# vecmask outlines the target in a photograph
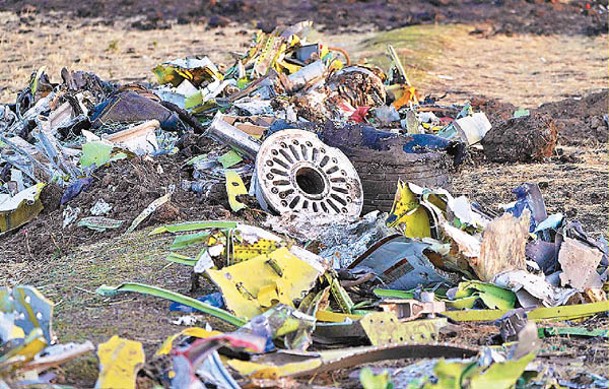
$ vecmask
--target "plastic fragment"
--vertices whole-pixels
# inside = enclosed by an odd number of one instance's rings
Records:
[[[473,296],[479,297],[489,309],[501,309],[506,310],[513,309],[516,301],[516,295],[511,291],[489,283],[485,283],[478,281],[472,280],[470,281],[466,281],[459,284],[457,293],[462,292],[459,296],[461,298]]]
[[[124,222],[123,220],[118,220],[100,216],[92,216],[83,218],[78,221],[77,225],[81,227],[85,227],[98,232],[103,232],[109,229],[116,229],[121,227]]]
[[[45,185],[44,183],[38,183],[20,192],[12,197],[10,195],[0,194],[0,233],[2,233],[13,230],[27,223],[37,217],[43,208],[42,202],[40,200],[40,195]]]
[[[97,353],[100,361],[100,373],[97,381],[95,385],[96,389],[114,388],[135,389],[137,372],[144,363],[145,357],[142,343],[121,338],[115,335],[106,342],[99,345]]]
[[[533,321],[546,320],[569,320],[591,316],[603,312],[609,312],[609,301],[604,301],[600,302],[565,306],[536,308],[528,312],[528,319]],[[509,311],[505,310],[468,310],[464,311],[447,311],[442,314],[454,321],[462,322],[481,321],[493,321],[498,319]]]
[[[87,167],[98,168],[110,162],[126,158],[128,155],[120,151],[116,151],[114,146],[99,141],[83,143],[82,152],[80,159],[80,163],[82,167]]]
[[[366,389],[393,389],[394,386],[390,378],[389,372],[386,370],[379,374],[376,374],[368,367],[361,369],[359,378],[363,388]]]
[[[133,292],[151,295],[162,298],[188,306],[192,307],[204,313],[211,315],[238,327],[240,327],[245,324],[245,321],[225,311],[184,295],[157,287],[136,283],[124,283],[116,287],[104,285],[100,286],[95,293],[105,296],[113,296],[120,292]]]
[[[174,233],[183,232],[189,232],[198,230],[211,228],[218,229],[231,229],[237,227],[237,223],[229,221],[198,221],[194,222],[188,222],[170,225],[161,226],[154,229],[148,235],[154,235],[163,233],[168,232]]]
[[[146,218],[156,211],[156,209],[170,201],[172,193],[172,191],[168,191],[170,192],[162,196],[155,200],[146,207],[133,221],[129,227],[126,231],[126,233],[130,233],[134,231]]]
[[[232,150],[231,150],[217,158],[219,163],[220,162],[222,165],[224,169],[228,169],[239,163],[243,161],[243,159],[236,151]]]
[[[248,207],[237,199],[237,196],[242,195],[247,195],[248,192],[241,178],[237,172],[233,170],[225,170],[226,188],[228,196],[229,204],[233,212],[237,212],[242,209]]]

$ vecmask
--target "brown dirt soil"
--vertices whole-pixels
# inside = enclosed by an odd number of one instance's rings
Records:
[[[563,144],[582,146],[597,142],[606,143],[609,137],[607,117],[609,108],[609,90],[605,90],[600,92],[591,94],[578,98],[572,98],[561,101],[548,103],[541,105],[536,112],[549,115],[555,120],[559,133],[559,141]]]
[[[489,2],[474,0],[437,0],[433,1],[413,0],[409,1],[381,0],[298,1],[278,0],[271,3],[261,0],[198,1],[184,2],[173,0],[153,1],[86,0],[76,3],[66,0],[47,1],[43,0],[9,0],[4,2],[0,10],[19,11],[26,20],[30,14],[60,12],[83,18],[101,18],[110,22],[118,18],[141,17],[132,24],[133,28],[146,29],[169,28],[167,21],[177,19],[179,23],[199,22],[204,21],[213,26],[223,26],[232,21],[246,24],[251,23],[270,29],[279,24],[287,24],[310,19],[325,26],[328,31],[353,30],[365,25],[371,25],[381,30],[388,30],[410,25],[436,23],[465,23],[481,26],[476,31],[480,34],[496,33],[511,34],[517,33],[548,34],[578,34],[595,35],[607,32],[607,19],[599,5],[607,6],[607,1],[575,1],[571,3],[517,0],[505,0]],[[586,2],[592,5],[591,10],[586,10]]]
[[[140,228],[155,224],[178,222],[182,220],[223,219],[230,217],[230,213],[224,206],[228,207],[226,200],[218,198],[205,201],[193,192],[184,190],[179,186],[182,180],[192,180],[190,174],[182,169],[183,158],[165,156],[154,160],[137,158],[118,161],[106,168],[94,173],[95,180],[91,187],[63,206],[59,207],[61,192],[59,188],[51,186],[48,191],[43,192],[42,198],[45,208],[40,216],[26,226],[0,239],[5,247],[0,256],[0,262],[19,262],[25,260],[41,260],[53,257],[58,258],[73,251],[75,247],[90,244],[122,235],[138,215],[153,201],[165,194],[171,185],[177,187],[170,202],[161,207],[140,224]],[[100,232],[75,225],[82,217],[91,216],[90,209],[101,198],[113,207],[105,217],[124,221],[121,227]],[[81,209],[78,220],[63,229],[64,211],[67,206]]]
[[[494,125],[481,141],[487,159],[494,162],[538,162],[552,156],[556,146],[558,134],[554,121],[548,116],[544,116],[534,113],[527,116],[516,118],[512,118],[506,121]]]

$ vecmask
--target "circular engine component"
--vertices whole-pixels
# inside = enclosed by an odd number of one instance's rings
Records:
[[[271,135],[262,144],[256,158],[256,197],[264,209],[279,213],[292,212],[319,214],[339,214],[357,217],[361,212],[363,204],[363,193],[359,176],[350,161],[339,149],[328,146],[319,140],[314,133],[297,129],[286,129]]]

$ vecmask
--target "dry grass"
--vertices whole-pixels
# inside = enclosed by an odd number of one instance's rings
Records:
[[[426,25],[408,27],[386,32],[331,35],[311,34],[311,40],[321,39],[329,44],[347,49],[356,61],[364,58],[385,68],[389,63],[386,53],[386,44],[392,43],[401,56],[414,85],[425,94],[439,95],[448,90],[453,92],[445,102],[461,102],[473,93],[492,97],[524,107],[535,107],[544,102],[555,101],[606,87],[609,79],[607,72],[607,36],[592,37],[574,36],[494,36],[487,38],[469,35],[472,27],[460,25]],[[48,73],[57,82],[61,67],[92,71],[104,79],[123,82],[138,81],[154,81],[150,69],[160,62],[185,56],[206,55],[218,64],[231,65],[233,60],[230,52],[243,52],[250,41],[253,31],[247,26],[233,25],[223,29],[209,30],[203,25],[194,24],[182,25],[174,24],[171,29],[143,31],[127,29],[128,21],[115,22],[113,27],[91,22],[85,24],[59,18],[55,21],[37,20],[30,25],[22,25],[16,16],[6,12],[0,14],[0,52],[5,53],[0,59],[0,102],[13,102],[17,92],[27,84],[30,74],[45,65]]]
[[[387,32],[379,33],[360,41],[358,48],[359,57],[365,57],[381,65],[387,66],[389,62],[384,53],[388,43],[392,44],[400,55],[413,83],[425,94],[441,95],[446,91],[453,92],[443,102],[461,102],[473,94],[483,95],[524,107],[535,108],[542,103],[561,100],[568,97],[579,96],[591,91],[597,91],[607,87],[608,43],[606,36],[589,37],[581,36],[544,36],[518,35],[511,37],[500,35],[485,38],[469,34],[473,27],[458,25],[432,25],[407,27]]]
[[[0,285],[30,284],[35,286],[48,298],[56,303],[54,314],[53,328],[61,343],[90,340],[96,344],[104,342],[114,335],[118,335],[142,342],[149,357],[169,335],[179,332],[181,328],[170,322],[181,314],[169,312],[169,302],[160,299],[136,294],[123,294],[110,298],[101,297],[94,292],[102,284],[115,286],[125,282],[139,282],[157,286],[188,295],[191,286],[190,269],[186,266],[170,263],[165,260],[172,237],[147,236],[151,228],[111,240],[78,248],[72,255],[41,262],[5,263],[0,278]],[[68,382],[77,383],[79,387],[92,387],[98,374],[96,359],[92,353],[86,358],[67,366]],[[229,326],[208,316],[211,326],[221,330],[229,330]]]
[[[115,26],[95,25],[82,25],[68,19],[59,19],[54,23],[37,21],[30,26],[21,25],[16,16],[6,12],[0,14],[0,83],[0,102],[5,103],[13,102],[18,91],[26,86],[31,74],[43,65],[53,81],[58,82],[61,68],[66,67],[70,69],[91,71],[97,74],[103,79],[118,82],[153,81],[152,67],[161,62],[187,56],[206,55],[219,64],[232,64],[231,52],[243,52],[251,40],[253,32],[240,26],[207,31],[204,25],[195,24],[183,25],[174,24],[171,29],[143,31],[127,29],[129,22],[125,21],[115,22]]]
[[[467,166],[453,180],[454,194],[464,194],[485,206],[492,208],[516,200],[511,190],[521,184],[527,182],[539,183],[549,213],[561,212],[572,220],[577,219],[584,225],[584,229],[595,237],[602,235],[608,236],[609,192],[607,185],[609,178],[608,164],[606,146],[588,149],[580,156],[582,163],[558,163],[554,162],[523,164],[506,164],[488,163],[475,167]],[[565,148],[566,153],[576,152],[575,148]]]

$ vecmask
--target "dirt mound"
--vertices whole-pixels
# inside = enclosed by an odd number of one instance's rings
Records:
[[[153,201],[166,193],[171,185],[175,185],[175,190],[170,202],[160,208],[141,224],[139,228],[155,224],[175,222],[182,220],[225,219],[231,215],[219,201],[204,200],[193,192],[187,191],[180,187],[181,180],[190,180],[190,174],[180,168],[183,162],[179,156],[164,156],[154,160],[137,158],[114,162],[110,166],[95,173],[95,180],[90,188],[65,205],[60,207],[61,189],[51,185],[43,192],[42,199],[45,209],[36,219],[24,227],[11,234],[1,238],[3,251],[0,255],[0,262],[14,262],[36,259],[41,260],[64,255],[80,245],[89,244],[123,234],[137,215],[141,212]],[[80,209],[79,218],[91,216],[90,209],[100,198],[113,207],[104,217],[125,221],[120,228],[97,232],[77,225],[78,219],[63,229],[64,210],[68,207]]]
[[[557,139],[557,129],[552,119],[547,116],[543,116],[536,114],[525,116],[525,117],[513,118],[500,123],[492,128],[481,141],[484,148],[484,152],[488,160],[495,162],[539,162],[549,157],[553,154]]]
[[[581,98],[571,98],[557,102],[542,104],[536,112],[548,115],[553,118],[556,123],[559,134],[559,143],[566,145],[574,145],[579,146],[597,142],[602,143],[606,143],[609,135],[607,122],[603,117],[607,115],[609,104],[609,90],[605,89],[603,91],[591,94]]]
[[[583,97],[566,99],[541,105],[538,109],[531,110],[531,113],[545,115],[553,119],[557,127],[560,144],[570,146],[594,145],[598,143],[606,143],[609,137],[608,124],[604,117],[608,114],[609,100],[609,89],[589,94]],[[513,104],[502,102],[496,99],[479,96],[472,96],[470,100],[475,111],[484,111],[494,127],[502,122],[511,118],[516,108]]]
[[[493,126],[494,126],[501,122],[511,118],[516,108],[513,104],[503,102],[497,99],[489,98],[482,96],[475,96],[470,98],[471,105],[474,111],[481,111],[485,113]]]
[[[526,0],[504,0],[489,2],[474,0],[399,1],[393,0],[377,0],[299,1],[277,0],[271,3],[260,0],[235,0],[221,1],[209,0],[186,2],[167,0],[120,1],[116,0],[87,0],[76,3],[66,0],[58,0],[51,2],[44,0],[10,0],[0,5],[0,10],[18,11],[26,18],[28,13],[56,11],[65,12],[81,18],[100,18],[111,20],[118,18],[143,17],[144,21],[133,22],[133,28],[144,29],[169,28],[167,21],[177,19],[178,23],[207,22],[211,26],[225,25],[230,21],[249,24],[254,23],[266,30],[272,30],[277,24],[290,24],[301,20],[310,19],[326,26],[326,30],[353,30],[365,25],[372,25],[382,30],[417,24],[442,23],[466,23],[481,26],[475,31],[481,34],[496,33],[511,34],[515,33],[546,34],[577,34],[596,35],[607,33],[607,18],[602,13],[602,7],[607,7],[607,1],[574,2],[569,4]]]

